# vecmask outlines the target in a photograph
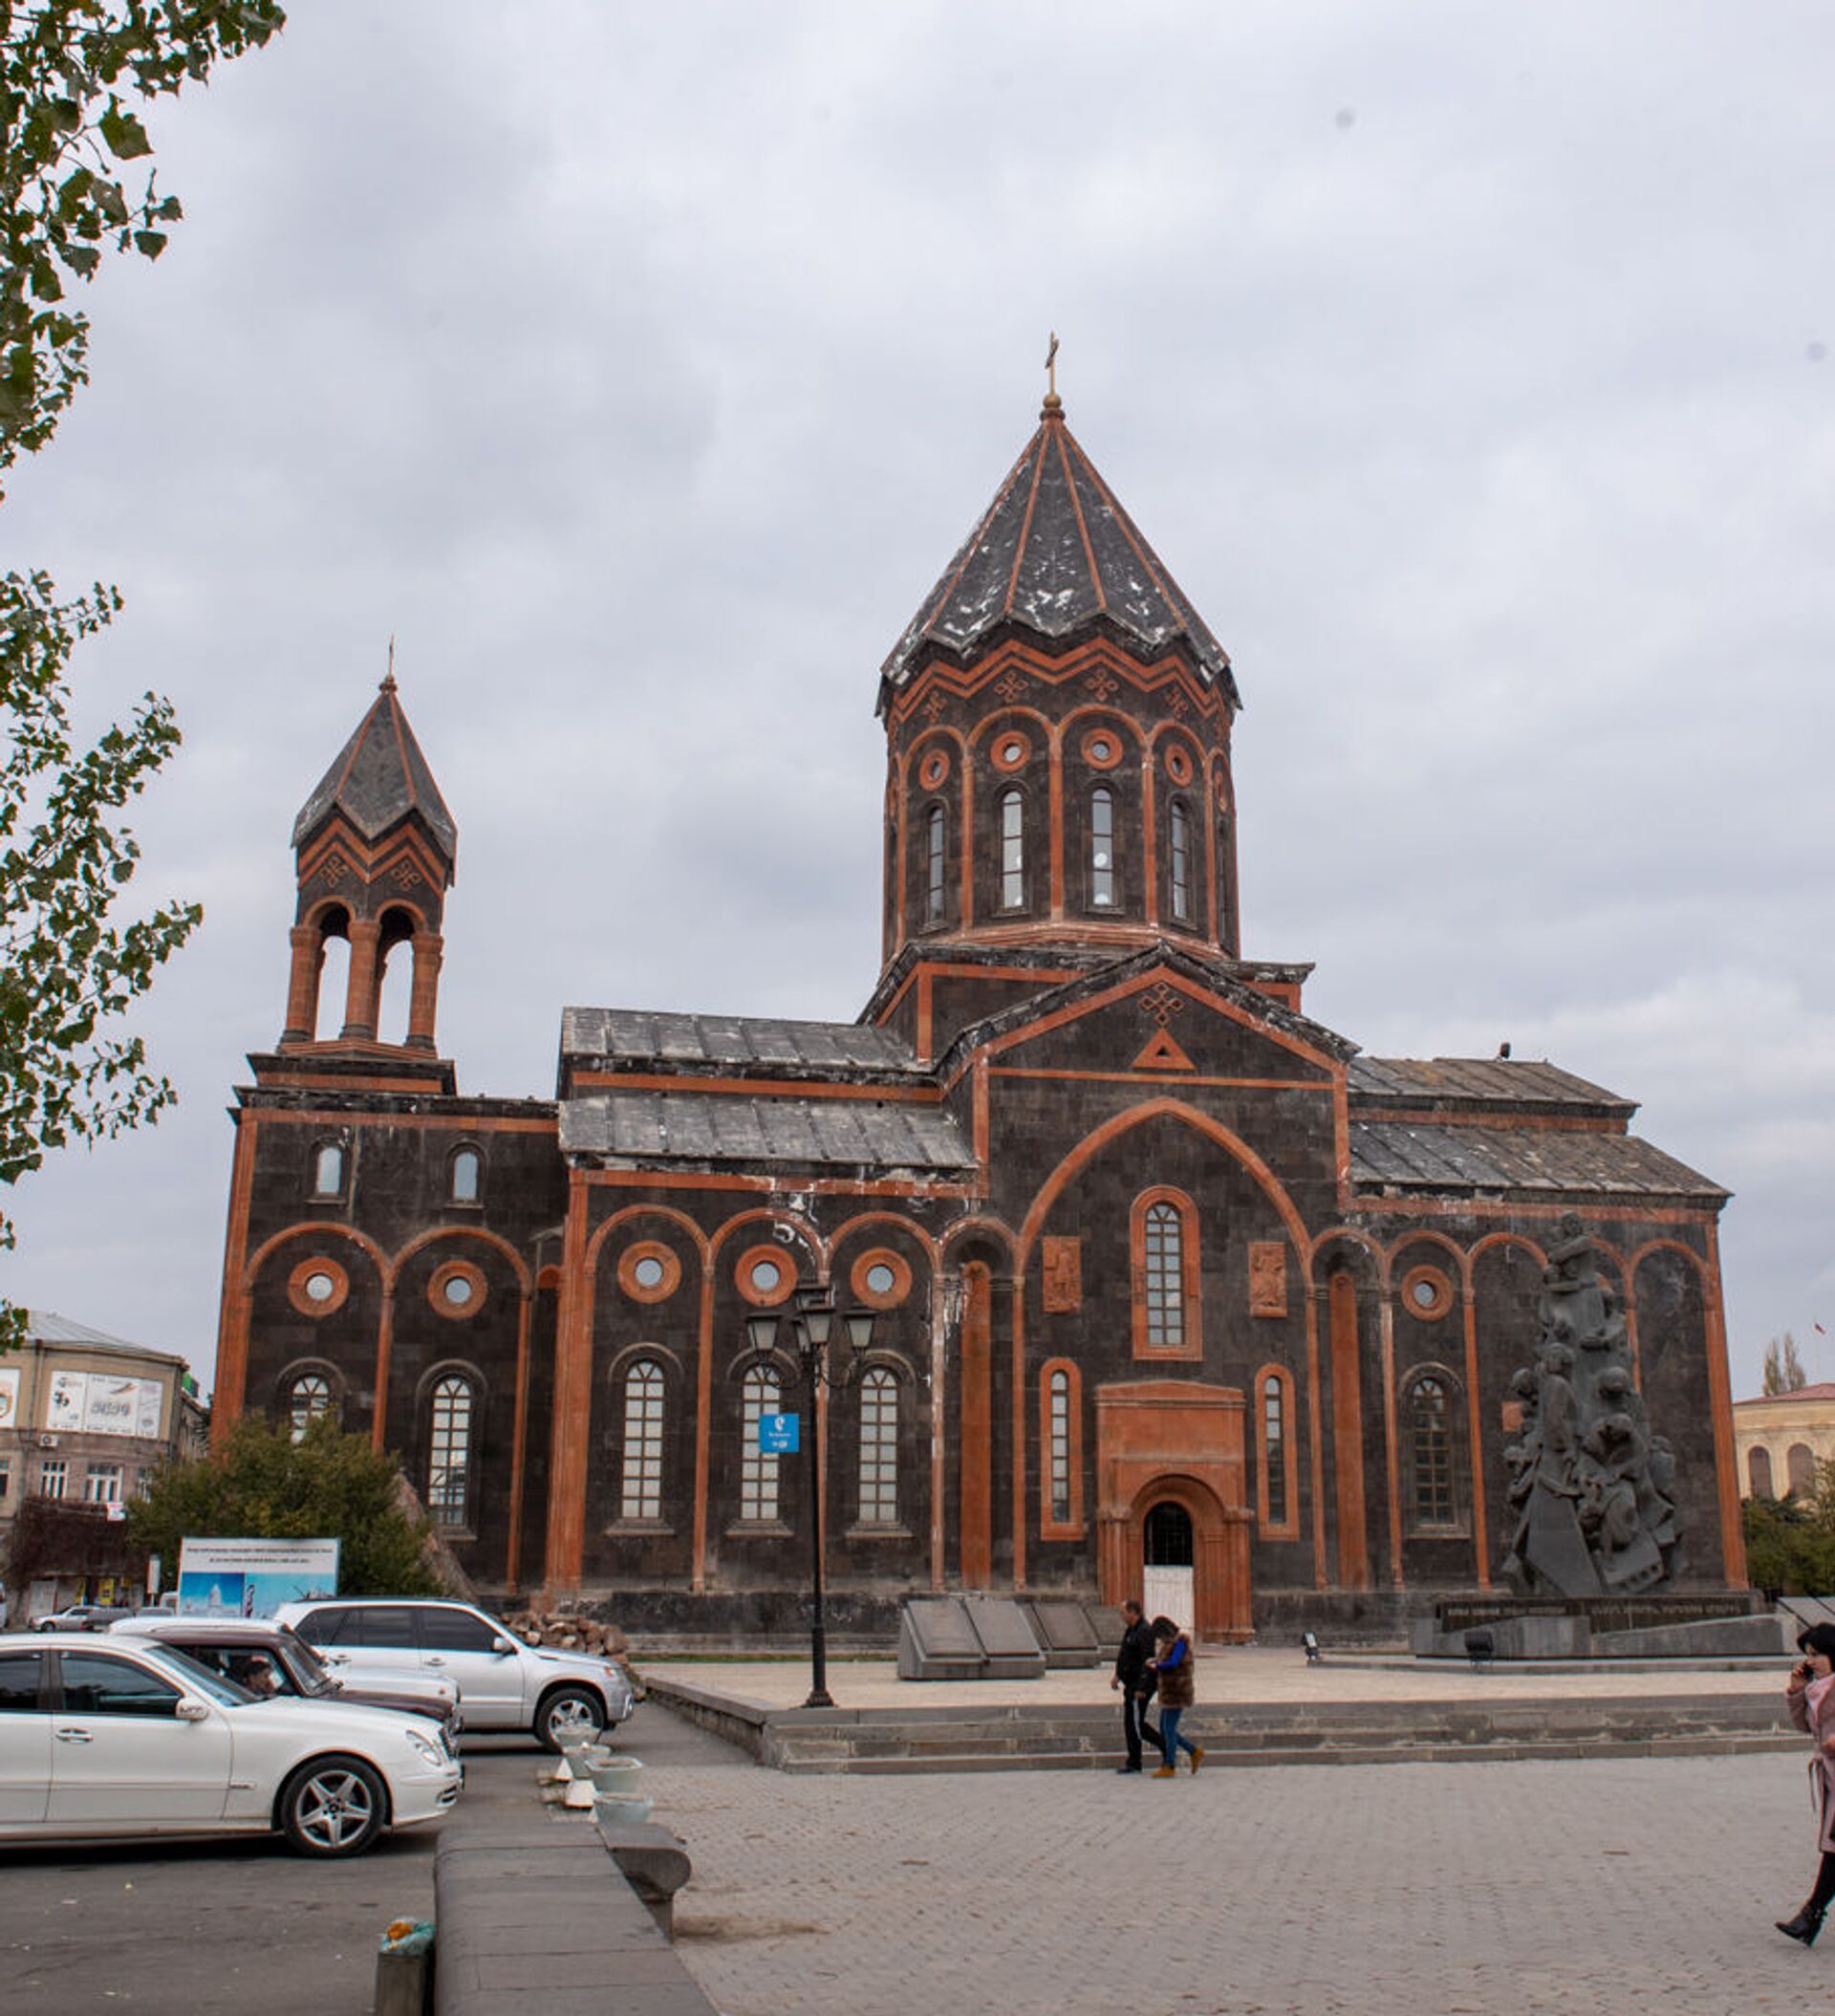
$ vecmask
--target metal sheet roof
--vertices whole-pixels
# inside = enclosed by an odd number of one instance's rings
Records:
[[[809,1071],[863,1070],[925,1075],[906,1042],[889,1030],[853,1024],[570,1007],[564,1012],[561,1047],[564,1057],[579,1065],[601,1059],[611,1067],[652,1063],[667,1068],[700,1064],[718,1067],[747,1066]]]
[[[1718,1201],[1730,1193],[1635,1136],[1575,1130],[1353,1121],[1350,1127],[1351,1177],[1356,1184],[1405,1189],[1610,1193],[1687,1196]]]
[[[560,1144],[564,1154],[601,1157],[640,1164],[705,1164],[867,1169],[964,1176],[975,1169],[975,1157],[948,1113],[939,1106],[854,1098],[784,1097],[613,1090],[564,1100],[560,1109]]]
[[[1630,1114],[1636,1110],[1635,1103],[1549,1063],[1538,1060],[1449,1058],[1416,1059],[1360,1056],[1349,1065],[1349,1090],[1353,1102],[1361,1097],[1418,1101],[1461,1100],[1511,1105],[1524,1104],[1588,1105]]]

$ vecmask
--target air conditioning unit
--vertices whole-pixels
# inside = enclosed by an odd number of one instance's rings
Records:
[[[60,1444],[60,1439],[58,1435],[50,1433],[39,1434],[37,1441],[37,1446],[41,1449],[56,1449]]]

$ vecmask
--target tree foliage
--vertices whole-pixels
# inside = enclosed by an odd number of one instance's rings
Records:
[[[14,566],[0,574],[0,1184],[11,1186],[72,1138],[95,1139],[153,1119],[174,1095],[169,1082],[149,1071],[140,1041],[99,1032],[139,996],[201,919],[197,905],[174,901],[125,926],[109,922],[110,910],[134,874],[140,850],[116,816],[168,759],[181,739],[170,705],[147,692],[130,717],[81,747],[73,729],[69,663],[76,644],[114,619],[121,598],[108,586],[64,600],[44,572]],[[68,298],[73,283],[93,281],[109,251],[157,259],[182,208],[155,185],[151,140],[136,106],[205,79],[214,65],[268,41],[285,19],[274,0],[0,0],[0,476],[47,444],[87,372],[89,319]],[[0,1350],[20,1340],[24,1314],[0,1307]],[[13,1245],[12,1222],[0,1210],[0,1250]]]
[[[1763,1361],[1762,1394],[1766,1397],[1796,1391],[1806,1385],[1807,1379],[1792,1333],[1787,1330],[1781,1338],[1771,1338],[1766,1347]]]
[[[136,1545],[160,1553],[168,1576],[175,1575],[184,1538],[334,1538],[340,1541],[339,1588],[343,1594],[422,1594],[439,1593],[439,1583],[427,1564],[430,1525],[406,1490],[395,1457],[373,1450],[367,1437],[343,1431],[330,1414],[314,1417],[295,1442],[289,1427],[251,1414],[238,1420],[222,1447],[205,1458],[176,1464],[157,1475],[146,1496],[128,1507],[128,1530]]]

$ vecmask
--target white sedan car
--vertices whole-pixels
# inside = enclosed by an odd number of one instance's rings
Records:
[[[66,1634],[0,1637],[0,1842],[279,1831],[297,1853],[324,1857],[360,1853],[386,1831],[435,1821],[454,1803],[463,1782],[462,1767],[427,1720],[384,1709],[257,1697],[165,1646],[149,1641]]]

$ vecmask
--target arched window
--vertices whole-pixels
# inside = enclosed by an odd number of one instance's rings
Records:
[[[1748,1473],[1751,1495],[1767,1498],[1774,1497],[1774,1480],[1770,1453],[1765,1447],[1754,1445],[1748,1452]]]
[[[1454,1528],[1459,1523],[1455,1491],[1451,1397],[1447,1381],[1439,1376],[1423,1375],[1412,1381],[1407,1398],[1408,1446],[1410,1454],[1414,1521],[1418,1528]]]
[[[1786,1452],[1787,1496],[1808,1496],[1814,1493],[1816,1486],[1816,1463],[1814,1454],[1807,1444],[1797,1442],[1790,1445]]]
[[[337,1143],[323,1143],[314,1150],[313,1167],[313,1195],[316,1198],[341,1198],[344,1185],[344,1151]]]
[[[748,1368],[743,1382],[743,1442],[740,1516],[745,1523],[777,1522],[779,1515],[779,1457],[761,1451],[759,1423],[762,1415],[780,1412],[782,1378],[776,1367],[760,1363]]]
[[[664,1412],[664,1377],[659,1362],[642,1357],[632,1364],[625,1377],[623,1442],[621,1471],[621,1517],[627,1520],[660,1520]]]
[[[1201,1356],[1199,1296],[1200,1276],[1197,1215],[1191,1200],[1183,1191],[1161,1186],[1136,1197],[1131,1214],[1133,1346],[1135,1356],[1196,1359]]]
[[[1052,1372],[1047,1385],[1049,1508],[1051,1523],[1068,1526],[1071,1519],[1070,1446],[1070,1383],[1069,1371],[1061,1368]]]
[[[1112,908],[1117,900],[1114,839],[1114,795],[1108,787],[1098,786],[1090,791],[1089,821],[1090,842],[1090,899],[1092,908]]]
[[[1000,801],[1002,855],[1001,907],[1008,910],[1024,908],[1025,901],[1025,795],[1015,788],[1003,792]]]
[[[1265,1493],[1264,1523],[1274,1526],[1288,1525],[1288,1428],[1282,1379],[1270,1373],[1262,1380],[1261,1408],[1262,1445]]]
[[[1171,801],[1169,822],[1170,843],[1170,906],[1172,916],[1177,921],[1189,923],[1193,919],[1192,856],[1189,814],[1183,800],[1176,797]]]
[[[450,1165],[450,1201],[459,1203],[476,1203],[480,1200],[482,1170],[482,1156],[476,1148],[463,1147],[452,1156]]]
[[[436,1525],[446,1527],[469,1526],[473,1443],[474,1391],[470,1382],[461,1375],[449,1375],[440,1378],[431,1391],[428,1442],[427,1507]]]
[[[925,920],[929,924],[941,922],[945,916],[946,817],[944,808],[939,803],[930,808],[926,816],[925,856],[926,868]]]
[[[895,1525],[897,1521],[897,1382],[894,1374],[881,1366],[867,1371],[860,1383],[859,1462],[859,1523],[863,1525]]]
[[[1216,905],[1220,936],[1226,949],[1234,949],[1234,921],[1227,911],[1231,887],[1229,825],[1227,814],[1220,815],[1217,826],[1216,856],[1213,870]]]
[[[333,1410],[334,1398],[330,1379],[321,1373],[308,1373],[295,1377],[289,1386],[287,1405],[291,1438],[295,1443],[301,1441],[311,1420]]]

